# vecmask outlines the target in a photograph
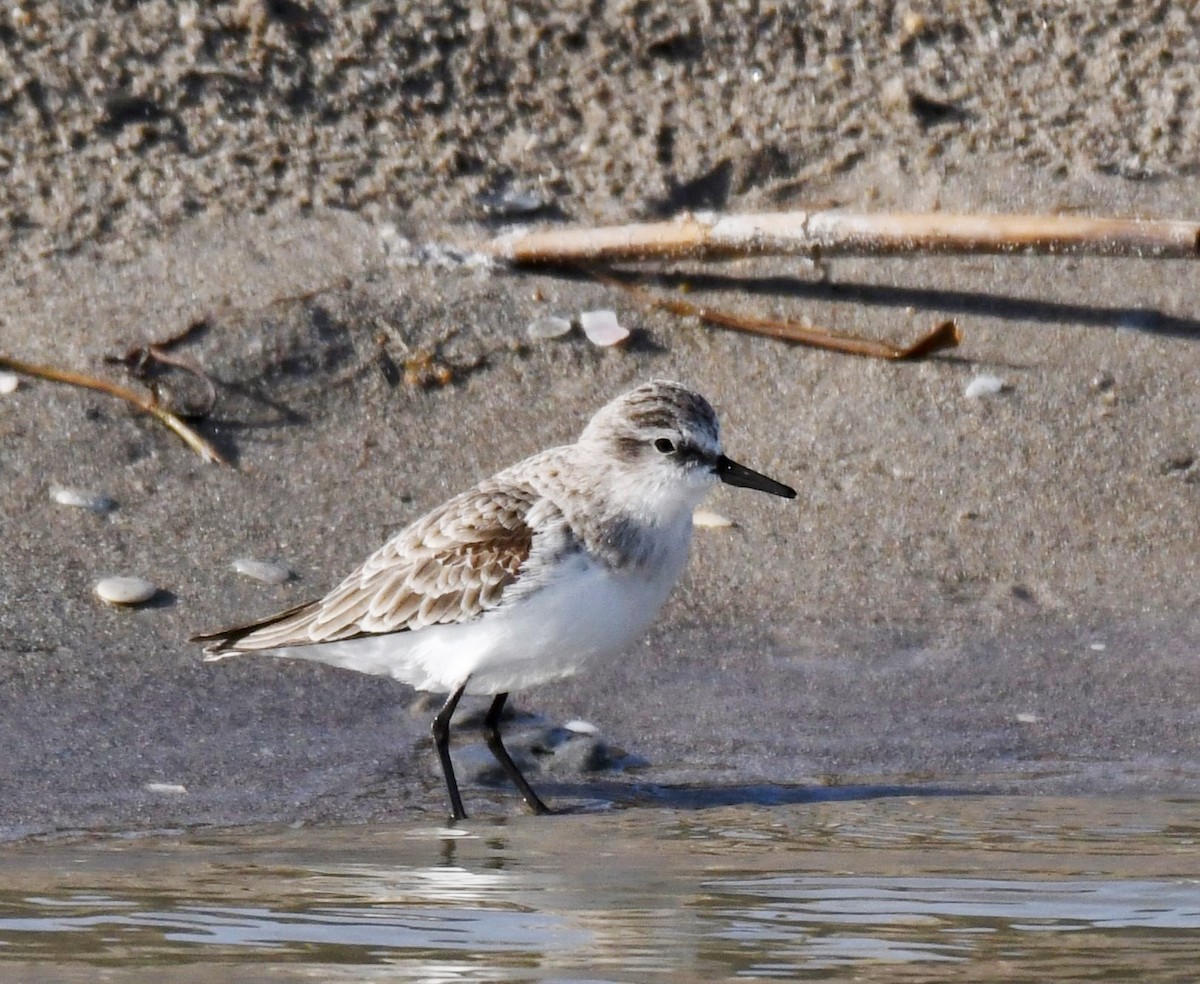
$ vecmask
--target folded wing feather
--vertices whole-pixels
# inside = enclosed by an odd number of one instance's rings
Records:
[[[437,623],[465,621],[499,605],[505,588],[519,578],[533,546],[533,533],[525,518],[541,497],[530,487],[505,483],[501,488],[486,482],[414,522],[387,542],[324,598],[249,625],[193,637],[209,644],[205,650],[210,660],[237,653],[314,644],[416,629]]]

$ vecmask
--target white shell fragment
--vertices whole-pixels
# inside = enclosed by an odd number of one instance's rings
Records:
[[[233,569],[238,573],[267,584],[278,585],[287,582],[292,576],[291,570],[283,564],[246,558],[239,558],[233,562]]]
[[[693,511],[693,526],[697,528],[724,529],[731,528],[735,525],[733,521],[726,517],[713,511],[701,508]]]
[[[572,326],[568,319],[555,316],[544,316],[536,319],[527,326],[527,334],[531,339],[539,340],[562,337],[570,332]]]
[[[454,270],[460,268],[490,270],[497,266],[497,260],[489,254],[478,251],[467,251],[453,245],[433,242],[416,243],[401,235],[394,224],[386,224],[378,228],[380,242],[389,263],[394,266],[404,268],[431,267],[435,269]]]
[[[965,397],[969,399],[975,399],[1000,393],[1005,387],[1005,381],[997,376],[990,374],[981,374],[970,381],[964,392]]]
[[[116,503],[112,498],[106,495],[83,490],[53,485],[50,489],[51,499],[61,505],[88,510],[99,515],[107,513],[116,508]]]
[[[114,576],[101,579],[94,585],[94,592],[100,600],[113,605],[136,605],[148,601],[158,593],[158,586],[140,577]]]
[[[580,323],[587,338],[595,345],[601,347],[611,347],[623,343],[630,335],[629,330],[621,326],[614,311],[605,309],[581,312]]]
[[[597,726],[589,722],[582,720],[577,719],[566,722],[563,726],[563,729],[577,734],[592,735],[598,734],[599,730]]]
[[[13,393],[18,388],[20,380],[17,374],[5,371],[0,372],[0,395],[7,395]]]
[[[498,191],[478,196],[477,201],[488,212],[494,215],[505,217],[521,216],[542,210],[548,206],[548,200],[536,191],[520,188],[506,187]]]
[[[187,793],[187,789],[183,784],[162,782],[147,782],[144,787],[146,791],[154,793],[179,795]]]

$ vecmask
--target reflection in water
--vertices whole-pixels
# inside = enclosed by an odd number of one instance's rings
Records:
[[[596,816],[520,818],[451,831],[410,827],[252,831],[202,837],[10,848],[0,856],[0,980],[33,979],[127,979],[153,969],[155,981],[212,980],[214,962],[234,979],[415,980],[708,980],[844,976],[873,980],[1087,980],[1145,977],[1191,980],[1200,961],[1200,803],[1159,800],[1033,800],[963,797],[671,811],[633,810]]]
[[[1016,934],[1039,932],[1106,936],[1111,941],[1126,935],[1114,931],[1137,928],[1176,931],[1200,930],[1200,885],[1167,881],[1109,880],[1057,881],[911,877],[880,878],[780,876],[720,883],[720,897],[733,899],[717,914],[721,937],[744,943],[761,966],[849,967],[864,961],[970,961],[995,948],[996,936],[1007,949]],[[1026,952],[1061,945],[1058,940],[1021,943]],[[1196,957],[1200,950],[1187,940],[1187,950]],[[1158,942],[1171,939],[1170,931],[1157,938]]]

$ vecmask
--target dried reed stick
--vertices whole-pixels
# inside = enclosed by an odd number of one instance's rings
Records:
[[[909,345],[897,346],[885,341],[857,336],[783,319],[763,318],[724,311],[677,298],[660,297],[637,285],[612,277],[601,271],[593,271],[592,276],[601,283],[622,289],[646,306],[663,310],[684,317],[694,317],[708,324],[745,333],[761,335],[829,351],[894,361],[913,360],[959,345],[962,339],[961,331],[953,320],[941,321]]]
[[[498,237],[482,247],[496,258],[519,264],[608,262],[643,259],[703,259],[735,256],[804,254],[815,257],[839,255],[879,255],[927,252],[969,254],[1048,254],[1071,253],[1152,258],[1200,258],[1200,222],[1044,215],[1003,215],[932,213],[859,213],[837,210],[737,215],[689,214],[672,221],[605,227],[521,231]]]

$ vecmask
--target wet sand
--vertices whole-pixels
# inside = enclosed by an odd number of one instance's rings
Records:
[[[638,768],[592,774],[549,760],[538,789],[565,804],[691,795],[696,786],[751,802],[806,785],[890,781],[1042,792],[1194,792],[1199,787],[1200,289],[1187,262],[1053,258],[837,259],[823,277],[795,262],[724,263],[696,298],[902,341],[951,315],[966,334],[956,353],[910,365],[879,364],[695,327],[582,279],[415,261],[409,243],[472,243],[498,230],[494,193],[508,187],[542,196],[537,220],[614,221],[701,207],[741,210],[823,205],[1194,217],[1200,118],[1187,77],[1200,43],[1182,15],[1047,9],[1028,18],[968,4],[946,18],[863,3],[805,19],[732,7],[708,17],[655,3],[601,13],[387,15],[383,4],[341,12],[250,4],[183,17],[164,3],[79,24],[38,5],[18,27],[12,179],[0,187],[7,250],[0,271],[0,352],[124,378],[104,357],[200,325],[177,350],[218,380],[219,404],[201,428],[239,467],[206,467],[163,428],[102,395],[29,381],[0,400],[3,562],[0,566],[0,835],[300,820],[393,819],[445,807],[414,694],[388,681],[262,658],[204,666],[188,635],[319,596],[391,532],[458,489],[547,444],[571,440],[597,406],[652,375],[689,380],[718,406],[731,455],[800,489],[794,504],[724,489],[709,503],[738,526],[698,532],[690,571],[645,646],[585,677],[516,696],[548,724],[584,717]],[[636,335],[623,351],[601,352],[579,337],[533,344],[524,335],[531,319],[614,306]],[[165,589],[156,605],[113,611],[92,598],[93,581],[110,573],[143,575]],[[235,575],[230,563],[244,556],[285,561],[297,577],[274,588]],[[105,517],[51,503],[51,484],[99,490],[118,503]],[[468,808],[484,814],[515,810],[515,796],[472,783]],[[963,391],[983,371],[1005,379],[1001,394],[969,401]],[[194,384],[174,373],[168,398],[197,400]],[[62,75],[63,51],[85,86]]]

